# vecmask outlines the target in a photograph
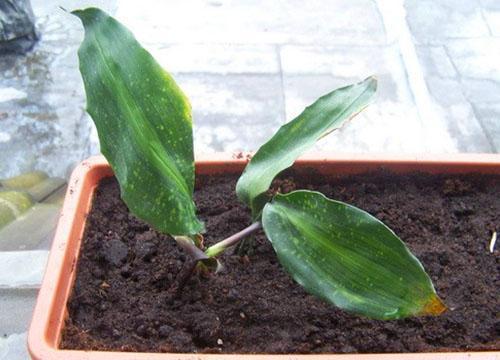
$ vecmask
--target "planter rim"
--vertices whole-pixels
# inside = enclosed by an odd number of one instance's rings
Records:
[[[112,175],[112,170],[103,156],[94,156],[80,163],[73,172],[70,178],[66,195],[33,315],[28,334],[28,349],[33,359],[96,360],[112,359],[121,360],[174,360],[213,360],[217,359],[232,360],[254,360],[264,358],[274,360],[294,359],[301,360],[327,359],[344,360],[354,359],[367,360],[397,359],[412,360],[422,359],[457,360],[474,359],[489,360],[500,359],[500,351],[439,352],[427,353],[338,354],[272,354],[251,354],[143,353],[104,351],[64,350],[58,349],[60,334],[67,313],[66,305],[73,283],[80,244],[85,224],[85,217],[91,204],[89,197],[100,178]],[[351,167],[358,167],[361,171],[379,166],[400,172],[406,172],[423,167],[423,171],[453,173],[475,172],[500,174],[500,154],[414,154],[354,154],[310,153],[297,160],[296,164],[300,166],[314,166],[321,167],[336,166],[349,172]],[[196,155],[196,166],[218,167],[220,172],[225,172],[230,169],[243,169],[248,160],[249,153],[216,153],[210,154]],[[75,220],[80,215],[80,221]]]
[[[348,153],[323,152],[310,152],[301,156],[296,162],[311,161],[315,162],[324,161],[355,162],[360,161],[369,163],[374,162],[395,163],[399,162],[412,163],[419,163],[423,162],[430,163],[460,163],[467,164],[472,163],[497,164],[500,160],[500,153],[438,153],[434,154],[430,153],[415,154],[411,153]],[[201,162],[218,163],[224,161],[233,161],[242,160],[246,162],[248,157],[252,156],[255,152],[216,152],[212,153],[200,153],[195,154],[195,158],[196,162]],[[101,155],[97,155],[88,159],[98,159],[107,163],[105,158]]]

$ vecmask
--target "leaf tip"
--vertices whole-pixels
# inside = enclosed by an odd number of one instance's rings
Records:
[[[78,17],[81,18],[82,15],[84,11],[84,9],[78,9],[70,11],[69,12],[69,13]],[[67,10],[61,7],[59,7],[65,11],[67,11]]]
[[[428,315],[436,316],[440,315],[446,311],[447,307],[437,295],[433,294],[433,295],[429,301],[425,304],[422,310],[422,311],[418,314],[423,316]]]
[[[106,13],[98,8],[94,7],[87,7],[89,8],[81,9],[77,9],[70,12],[72,14],[78,17],[85,24],[89,23],[92,21],[96,21],[103,17],[106,17],[107,15]]]

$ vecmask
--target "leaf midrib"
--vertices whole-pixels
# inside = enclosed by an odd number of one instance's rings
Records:
[[[121,84],[123,85],[119,87],[114,87],[119,93],[123,93],[123,88],[127,93],[122,96],[117,97],[124,100],[124,98],[131,99],[134,103],[136,111],[133,111],[130,107],[127,101],[120,101],[129,114],[131,121],[128,123],[131,123],[137,136],[141,138],[138,144],[142,149],[148,152],[152,152],[155,156],[154,157],[171,177],[178,186],[188,194],[190,193],[187,185],[179,171],[176,167],[172,167],[161,155],[166,155],[174,164],[175,161],[167,148],[160,146],[162,150],[158,151],[157,147],[160,143],[156,132],[148,130],[149,135],[154,135],[155,139],[147,139],[155,145],[150,148],[144,148],[143,143],[148,143],[145,140],[140,127],[135,119],[135,115],[139,116],[145,122],[147,122],[145,115],[136,102],[135,98],[125,82],[120,81],[115,77],[108,64],[100,42],[94,31],[92,35],[96,43],[96,47],[104,65],[111,77],[114,83]],[[158,153],[163,152],[167,154]]]
[[[331,285],[335,290],[335,292],[341,293],[344,299],[349,299],[349,301],[353,301],[355,299],[360,306],[367,306],[364,304],[372,304],[369,306],[377,307],[381,309],[380,302],[370,299],[356,295],[352,290],[349,290],[338,281],[334,281]],[[327,276],[324,275],[322,276],[328,278],[330,274],[321,267],[313,263],[309,263],[309,268],[313,267],[317,273],[326,274]],[[385,298],[392,304],[394,303],[394,297],[389,297],[379,291],[376,291],[378,295],[382,295],[381,298]],[[321,296],[324,296],[330,299],[334,300],[330,295],[322,290],[318,289],[322,293]],[[284,212],[283,215],[291,221],[289,217],[289,213]],[[395,305],[390,305],[398,311],[399,307]],[[346,308],[351,308],[347,304],[342,305]],[[369,291],[375,291],[373,288]],[[293,274],[292,272],[292,276],[297,276]],[[335,300],[334,303],[338,303]],[[414,305],[413,303],[408,305]],[[364,288],[366,286],[361,286]],[[405,301],[407,304],[409,303]]]
[[[301,235],[310,231],[315,232],[314,228],[319,231],[318,235],[326,234],[322,229],[318,229],[314,222],[310,220],[311,216],[310,215],[296,209],[294,207],[287,203],[279,203],[278,206],[282,208],[281,212],[288,220],[292,225],[298,229]],[[363,257],[353,250],[339,244],[333,244],[329,241],[325,241],[322,236],[316,236],[315,239],[318,239],[322,244],[336,253],[341,255],[346,258],[352,257],[365,259],[370,262],[371,265],[382,270],[382,273],[386,273],[390,275],[389,278],[392,278],[394,282],[399,282],[399,276],[391,271],[390,272],[386,271],[386,268],[377,262],[367,257]],[[307,222],[313,229],[305,228],[301,224],[304,218],[308,218]],[[412,283],[420,283],[421,279],[410,276]],[[388,292],[376,292],[389,300],[391,299],[385,295]],[[410,306],[415,306],[415,302],[409,302],[406,299],[405,302]],[[351,255],[344,255],[342,251],[348,252]],[[341,247],[343,249],[338,249],[337,247]],[[353,263],[357,263],[356,261],[352,261]],[[407,286],[408,289],[413,288]]]

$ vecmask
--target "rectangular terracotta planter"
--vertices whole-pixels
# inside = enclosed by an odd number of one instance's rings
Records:
[[[66,306],[76,275],[75,269],[85,226],[86,215],[90,209],[93,193],[100,179],[111,176],[113,172],[103,157],[93,157],[81,163],[72,174],[44,277],[29,330],[28,345],[32,358],[39,360],[91,360],[95,359],[138,360],[158,360],[189,359],[196,360],[234,359],[253,360],[265,358],[274,360],[295,359],[299,360],[326,359],[338,360],[347,359],[401,359],[405,360],[430,359],[448,360],[483,359],[500,359],[500,351],[492,352],[467,352],[398,354],[352,354],[292,355],[190,354],[172,354],[60,350],[58,346],[67,313]],[[312,168],[324,174],[334,176],[359,173],[383,168],[397,173],[404,173],[416,171],[431,173],[463,173],[474,172],[488,174],[500,174],[500,155],[491,154],[477,155],[472,154],[435,156],[389,156],[353,155],[322,155],[303,157],[293,167],[298,170]],[[247,161],[245,156],[239,158],[226,154],[221,154],[204,159],[197,159],[196,170],[198,174],[241,173]]]

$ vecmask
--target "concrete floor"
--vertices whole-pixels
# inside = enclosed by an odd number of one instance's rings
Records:
[[[202,153],[221,151],[256,150],[281,125],[290,120],[318,96],[332,89],[374,74],[379,78],[379,90],[376,102],[346,128],[322,140],[315,150],[342,152],[440,153],[467,152],[500,152],[500,2],[496,0],[409,0],[243,1],[221,0],[192,1],[122,0],[77,1],[71,0],[31,0],[42,39],[27,56],[0,57],[0,178],[35,169],[43,170],[54,176],[66,177],[77,162],[99,151],[96,133],[89,116],[85,112],[85,98],[79,73],[76,52],[82,37],[82,29],[77,19],[60,9],[96,5],[110,12],[131,29],[144,45],[177,80],[193,103],[196,151]],[[27,289],[18,282],[23,273],[18,268],[15,276],[4,276],[0,288],[0,359],[26,359],[25,333],[36,292],[36,284]],[[31,256],[38,256],[38,248],[26,250],[27,277],[33,276]],[[1,256],[20,256],[18,252],[0,252]],[[38,275],[43,271],[43,264],[38,264]]]
[[[346,128],[321,142],[316,149],[341,152],[498,152],[500,148],[500,31],[497,24],[500,17],[500,6],[494,1],[384,1],[357,0],[353,1],[277,1],[273,2],[216,0],[191,2],[143,0],[140,7],[134,0],[78,1],[79,7],[93,4],[103,7],[130,28],[138,38],[176,78],[191,100],[194,112],[196,152],[255,150],[281,125],[295,116],[309,103],[327,91],[373,74],[378,76],[380,88],[376,103]],[[42,169],[54,176],[66,176],[76,162],[98,151],[98,142],[92,123],[85,111],[85,98],[78,69],[76,51],[82,37],[82,29],[77,19],[59,9],[59,5],[69,9],[75,8],[75,1],[32,0],[42,39],[33,52],[23,57],[8,56],[0,59],[0,155],[6,160],[0,162],[0,178],[33,169]]]

